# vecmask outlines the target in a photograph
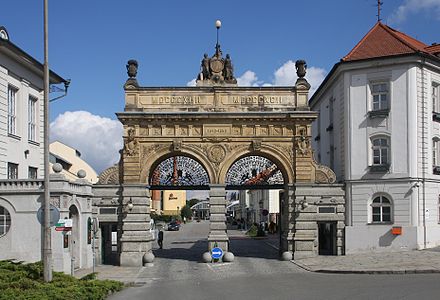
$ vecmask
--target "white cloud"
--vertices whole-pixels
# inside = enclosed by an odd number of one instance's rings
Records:
[[[280,67],[274,71],[274,78],[272,82],[259,81],[257,76],[255,72],[248,70],[239,77],[237,77],[237,82],[238,86],[251,86],[255,87],[260,86],[266,87],[267,86],[294,86],[297,79],[295,61],[289,60]],[[312,96],[324,79],[326,75],[326,71],[324,69],[316,67],[311,67],[307,69],[307,73],[305,77],[310,84],[311,88],[308,95]],[[187,83],[187,86],[195,86],[195,78]]]
[[[258,79],[255,72],[251,71],[248,70],[241,76],[237,78],[237,82],[238,86],[258,86]]]
[[[98,174],[107,168],[113,165],[119,161],[119,151],[123,146],[122,138],[123,132],[123,125],[118,121],[92,114],[86,111],[75,111],[73,112],[66,112],[58,116],[50,125],[50,140],[53,141],[57,140],[65,144],[78,150],[81,154],[81,158],[91,165],[96,170]]]
[[[422,11],[434,14],[434,18],[440,19],[440,0],[405,0],[403,4],[398,7],[391,15],[389,19],[389,23],[400,23],[405,21],[408,15],[417,13]]]
[[[196,86],[196,79],[195,78],[191,80],[192,81],[187,82],[186,86],[192,87]]]

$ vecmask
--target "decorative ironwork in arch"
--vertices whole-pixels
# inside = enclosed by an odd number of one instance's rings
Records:
[[[156,186],[179,187],[185,186],[200,187],[209,185],[209,177],[207,172],[201,164],[192,158],[184,156],[175,156],[168,158],[159,163],[152,173],[150,183],[152,187]]]
[[[275,163],[265,157],[259,156],[247,156],[236,161],[229,169],[226,178],[226,186],[240,187],[265,186],[284,185],[284,179],[281,171]]]

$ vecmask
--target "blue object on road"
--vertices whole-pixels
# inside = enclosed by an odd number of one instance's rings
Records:
[[[211,250],[211,255],[213,259],[220,259],[223,255],[223,250],[221,249],[222,248],[216,247]]]

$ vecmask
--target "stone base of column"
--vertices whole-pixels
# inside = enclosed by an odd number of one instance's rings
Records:
[[[136,267],[140,267],[144,264],[143,260],[144,254],[151,252],[152,248],[153,235],[150,231],[150,197],[149,192],[145,186],[139,185],[124,185],[123,201],[122,236],[120,240],[121,247],[120,260],[120,266]]]
[[[209,199],[210,203],[210,231],[208,237],[208,250],[211,251],[215,247],[219,247],[225,252],[229,251],[229,239],[227,235],[226,218],[225,214],[226,206],[226,191],[224,185],[210,185]]]

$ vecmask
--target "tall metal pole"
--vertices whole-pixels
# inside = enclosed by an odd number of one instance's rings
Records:
[[[48,282],[52,281],[52,258],[51,239],[50,216],[50,197],[49,182],[50,184],[49,175],[49,77],[48,54],[48,0],[44,0],[44,198],[43,203],[44,215],[43,238],[43,253],[44,281]]]

